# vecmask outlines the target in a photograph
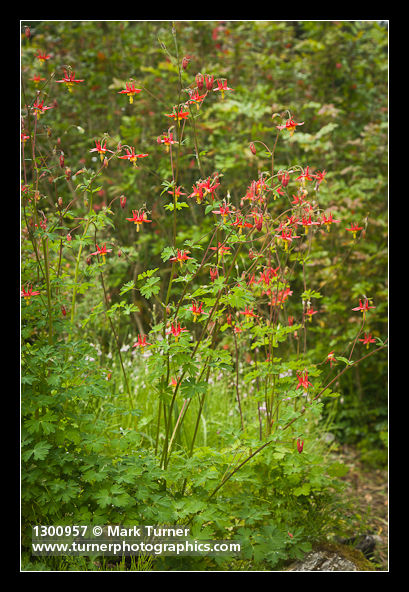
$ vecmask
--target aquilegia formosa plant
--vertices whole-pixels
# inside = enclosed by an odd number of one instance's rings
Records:
[[[288,430],[294,449],[308,455],[309,443],[299,420],[328,387],[320,388],[318,365],[305,360],[310,329],[325,312],[325,307],[316,310],[309,300],[322,296],[317,292],[307,290],[306,261],[315,240],[325,241],[333,230],[333,225],[343,223],[332,210],[319,204],[319,189],[328,171],[303,164],[276,171],[274,161],[278,140],[293,136],[301,125],[308,129],[308,121],[297,122],[289,112],[281,113],[273,148],[253,138],[250,145],[251,156],[256,158],[258,145],[262,144],[271,160],[268,170],[262,171],[233,200],[224,185],[222,171],[205,170],[198,144],[196,124],[209,101],[240,100],[240,93],[227,85],[227,79],[197,74],[188,88],[179,87],[178,100],[185,94],[187,100],[171,106],[163,113],[163,127],[172,126],[165,132],[157,130],[154,142],[165,147],[158,158],[168,159],[171,181],[165,180],[163,193],[168,195],[166,228],[171,227],[171,240],[161,253],[163,268],[148,268],[130,278],[130,289],[138,290],[148,303],[155,298],[155,322],[150,330],[133,337],[132,355],[145,356],[152,391],[158,395],[155,400],[155,451],[162,467],[167,469],[176,445],[192,456],[196,442],[212,374],[229,375],[235,398],[234,413],[242,433],[254,424],[261,447],[227,471],[212,495],[249,459]],[[28,174],[24,168],[24,205],[28,236],[41,272],[45,291],[33,291],[29,284],[22,288],[21,295],[27,306],[32,306],[32,296],[45,295],[47,302],[49,343],[53,342],[54,299],[60,298],[60,283],[50,281],[49,243],[53,232],[72,224],[59,239],[56,278],[60,279],[63,251],[75,248],[71,313],[66,318],[66,306],[60,301],[58,309],[70,325],[69,336],[74,334],[80,271],[85,251],[90,278],[97,263],[104,295],[105,312],[114,336],[130,401],[132,394],[113,319],[115,311],[128,305],[111,306],[104,279],[115,249],[107,249],[106,237],[102,235],[110,216],[117,215],[108,205],[100,214],[93,208],[94,183],[113,161],[129,161],[132,173],[138,174],[137,162],[154,159],[152,145],[143,146],[141,153],[133,146],[118,145],[114,151],[108,135],[102,140],[92,140],[96,145],[88,151],[99,155],[99,168],[92,172],[80,170],[75,174],[77,185],[72,184],[71,170],[64,169],[64,179],[75,197],[65,208],[57,201],[56,222],[51,228],[45,228],[38,203],[40,175],[37,167],[33,167],[31,185],[27,190]],[[181,212],[195,209],[208,241],[188,240],[178,227]],[[139,241],[156,226],[155,210],[140,206],[126,220],[136,225],[134,240]],[[34,156],[38,119],[54,106],[46,106],[40,90],[25,117],[34,116],[34,133],[22,133],[22,151],[30,144]],[[194,149],[198,170],[194,183],[184,185],[181,168],[181,152],[187,132],[191,134],[188,145]],[[367,312],[374,308],[366,298],[351,310],[363,312],[362,323],[353,347],[358,339],[366,348],[375,342],[367,326]],[[276,354],[280,344],[290,340],[297,354],[291,367]],[[141,92],[132,81],[114,95],[119,102],[125,94],[134,110],[138,104],[133,98]],[[63,79],[56,80],[72,91],[74,84],[86,82],[66,68]],[[73,218],[72,209],[81,190],[89,212]],[[299,271],[303,278],[304,292],[297,307],[294,283]],[[195,428],[184,441],[178,437],[189,414]],[[331,350],[324,361],[336,367],[337,353]],[[354,237],[363,228],[354,222],[347,230]],[[65,165],[60,152],[56,164],[60,169]],[[123,195],[118,198],[122,210],[127,204]],[[242,387],[251,382],[252,397]],[[132,304],[127,310],[136,314],[139,308]],[[39,54],[38,60],[49,60],[50,56]],[[291,307],[295,314],[288,316],[287,306]],[[364,328],[366,336],[358,338]],[[132,414],[130,421],[138,425]]]

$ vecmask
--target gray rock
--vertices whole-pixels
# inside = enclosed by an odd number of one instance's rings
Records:
[[[287,571],[360,571],[360,569],[350,560],[336,552],[328,550],[318,550],[309,552],[302,561],[298,561],[290,566]]]

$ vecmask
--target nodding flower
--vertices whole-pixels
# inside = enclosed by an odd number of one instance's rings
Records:
[[[125,218],[129,221],[133,221],[136,226],[136,229],[138,233],[140,229],[140,225],[144,223],[148,223],[152,222],[152,220],[147,219],[147,215],[145,211],[137,210],[132,210],[133,217],[131,218]]]
[[[37,119],[44,113],[48,110],[54,108],[51,106],[45,106],[44,103],[44,99],[40,102],[37,98],[32,107],[37,117]]]
[[[359,227],[357,224],[351,223],[351,227],[346,229],[347,231],[352,232],[353,238],[354,239],[356,239],[357,232],[363,229],[363,227]]]
[[[313,315],[318,313],[318,311],[314,310],[311,306],[310,308],[306,308],[308,309],[304,312],[305,319],[306,317],[311,323],[312,317]]]
[[[183,111],[183,107],[178,108],[174,106],[174,110],[173,113],[169,114],[165,114],[166,116],[171,118],[178,122],[178,125],[181,120],[185,120],[187,119],[189,115],[189,111]]]
[[[329,360],[330,366],[331,367],[334,362],[335,361],[336,363],[336,359],[333,349],[332,351],[328,353],[326,360],[327,363]]]
[[[359,341],[363,342],[363,344],[365,344],[367,349],[369,348],[369,344],[372,343],[376,343],[376,340],[372,338],[372,337],[371,333],[365,333],[363,339],[359,339]]]
[[[179,337],[181,333],[187,331],[187,329],[185,328],[181,328],[180,323],[177,323],[177,325],[175,321],[175,323],[171,323],[171,326],[168,332],[166,333],[171,334],[175,337],[175,341],[177,342]]]
[[[193,321],[196,322],[197,316],[203,314],[207,314],[202,310],[203,308],[203,302],[201,302],[198,306],[196,302],[193,302],[191,307],[187,310],[190,310],[193,314]]]
[[[69,72],[68,74],[66,69],[64,69],[64,78],[55,82],[60,83],[65,83],[69,92],[72,92],[72,88],[75,82],[76,83],[80,83],[85,81],[83,79],[79,80],[75,80],[75,72]]]
[[[151,345],[151,343],[147,343],[146,340],[146,335],[142,336],[138,334],[137,338],[137,342],[133,345],[133,348],[140,347],[143,352],[143,348],[149,345]]]
[[[303,371],[305,372],[297,373],[298,384],[296,388],[297,389],[301,387],[305,388],[303,389],[308,389],[308,387],[313,385],[308,381],[308,374],[307,370]]]
[[[89,152],[98,152],[100,156],[100,159],[102,162],[107,152],[113,153],[113,151],[107,149],[106,146],[107,142],[105,142],[102,146],[102,142],[95,140],[95,148],[90,149]]]
[[[222,99],[224,99],[224,93],[227,91],[234,91],[234,89],[227,86],[227,80],[225,79],[219,79],[221,80],[216,80],[217,84],[217,88],[214,88],[213,91],[220,91]]]
[[[354,311],[360,311],[365,315],[366,312],[370,309],[374,309],[377,307],[373,306],[369,306],[369,300],[366,298],[363,305],[361,300],[359,300],[359,306],[352,309]]]
[[[338,223],[341,221],[339,220],[334,220],[332,214],[333,213],[329,213],[328,217],[325,216],[325,214],[322,214],[321,222],[321,225],[326,225],[328,232],[330,229],[330,225],[334,223]]]
[[[222,243],[218,242],[218,246],[216,247],[210,247],[211,250],[217,251],[217,252],[221,259],[225,253],[231,254],[230,247],[226,246],[225,247]]]
[[[102,257],[102,262],[105,263],[105,260],[107,253],[112,251],[112,249],[107,249],[105,244],[101,247],[100,248],[98,244],[96,244],[97,251],[96,251],[90,254],[93,256],[94,255],[101,255]]]
[[[182,265],[186,260],[193,259],[193,258],[188,256],[187,254],[191,252],[187,250],[182,251],[178,249],[177,248],[177,252],[176,256],[170,258],[169,260],[172,261],[176,261],[180,263]]]
[[[290,134],[290,136],[292,136],[297,126],[300,126],[304,124],[304,122],[298,123],[297,123],[291,118],[286,121],[284,125],[279,125],[275,127],[280,130],[286,129]]]
[[[136,155],[135,150],[132,146],[131,149],[126,148],[126,155],[120,156],[117,158],[124,159],[128,159],[133,165],[134,167],[138,166],[136,164],[138,158],[148,157],[148,154],[144,153],[137,154]]]
[[[33,291],[31,285],[27,285],[24,287],[23,285],[21,288],[21,297],[24,298],[27,303],[30,301],[31,297],[35,295],[39,295],[41,293],[38,291]]]
[[[162,137],[159,136],[157,140],[158,144],[160,143],[164,144],[167,152],[169,151],[170,146],[174,144],[176,142],[173,137],[173,135],[171,132],[167,134],[165,132]]]
[[[299,437],[297,440],[297,449],[300,454],[303,450],[304,442],[304,440],[300,441]]]
[[[41,50],[38,50],[38,55],[37,53],[36,57],[39,61],[43,63],[47,60],[50,59],[51,56],[45,52],[41,52]]]
[[[126,83],[126,87],[124,90],[118,91],[118,94],[126,94],[129,98],[129,103],[132,104],[134,95],[140,93],[142,89],[139,89],[135,88],[135,86],[134,82],[128,82],[130,83]]]

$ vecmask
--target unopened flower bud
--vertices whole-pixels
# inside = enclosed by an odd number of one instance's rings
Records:
[[[253,154],[255,155],[256,154],[256,150],[255,145],[252,141],[249,146],[252,153]]]
[[[27,39],[30,39],[31,35],[31,32],[29,27],[27,25],[24,32]]]
[[[210,91],[211,89],[212,91],[214,80],[214,76],[210,76],[209,78],[206,74],[205,79],[206,89]]]
[[[284,188],[285,187],[287,186],[289,182],[290,176],[288,172],[287,172],[282,175],[281,184]]]
[[[71,235],[69,232],[66,237],[66,238],[69,243],[72,239]]]
[[[199,90],[203,89],[204,82],[204,78],[202,74],[198,73],[195,78],[196,84]]]
[[[187,70],[186,69],[190,61],[190,57],[188,56],[184,56],[182,60],[182,66],[183,70]]]
[[[120,198],[120,205],[122,209],[124,209],[126,204],[126,197],[123,195],[121,195]]]
[[[61,168],[64,168],[64,152],[61,151],[59,159],[60,164]]]
[[[103,167],[106,168],[108,167],[108,159],[105,157],[103,161]]]
[[[62,197],[58,197],[57,204],[58,202],[58,207],[62,207],[63,203],[63,201]]]
[[[68,166],[65,170],[65,176],[68,181],[71,177],[72,172],[70,168]]]

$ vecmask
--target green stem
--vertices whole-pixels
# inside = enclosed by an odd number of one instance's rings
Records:
[[[85,226],[81,239],[76,261],[74,276],[74,284],[72,297],[71,312],[71,330],[69,338],[70,339],[73,329],[76,307],[76,298],[78,281],[79,267],[83,246],[83,242],[85,238],[91,221],[91,216],[93,203],[93,196],[91,192],[90,201],[90,205],[89,209],[88,216]]]

